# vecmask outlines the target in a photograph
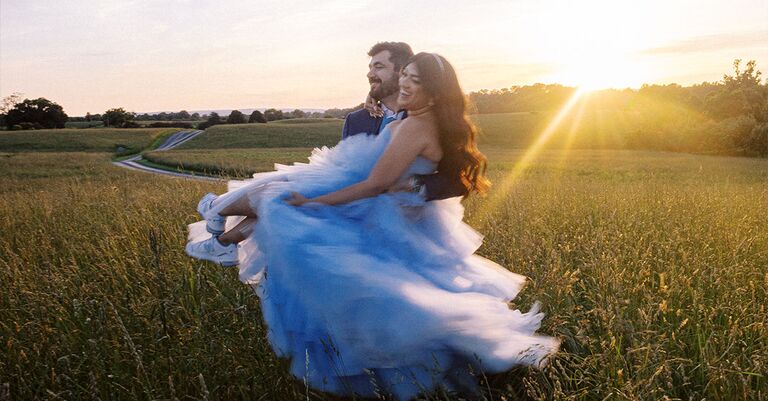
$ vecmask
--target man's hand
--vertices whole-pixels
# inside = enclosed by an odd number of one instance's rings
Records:
[[[397,183],[389,188],[387,192],[391,193],[398,192],[403,192],[420,193],[423,185],[419,176],[415,176],[406,180],[402,180]]]
[[[301,206],[306,203],[311,201],[310,200],[299,193],[297,192],[292,192],[291,194],[291,198],[287,199],[286,200],[287,203],[293,206]]]
[[[370,93],[366,98],[364,105],[364,109],[368,111],[371,117],[380,118],[384,116],[384,112],[377,101],[370,96]]]

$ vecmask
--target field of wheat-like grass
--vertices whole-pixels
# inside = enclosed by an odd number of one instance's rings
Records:
[[[768,399],[768,313],[768,218],[768,160],[646,152],[614,151],[544,151],[523,173],[516,170],[522,150],[487,150],[494,188],[486,198],[471,198],[465,202],[467,221],[486,235],[480,254],[532,279],[515,304],[524,310],[539,299],[547,312],[541,332],[563,338],[563,350],[544,371],[526,369],[484,378],[486,399],[677,399],[742,400]],[[183,180],[123,170],[111,165],[109,153],[82,152],[0,153],[0,339],[0,389],[12,399],[200,399],[329,400],[335,398],[309,390],[287,373],[286,362],[276,359],[267,342],[254,291],[238,281],[234,270],[195,261],[184,255],[185,225],[198,219],[193,208],[202,193],[224,191],[224,185]],[[255,159],[292,159],[304,150],[290,149],[257,156],[231,153],[234,168],[245,167]],[[443,394],[429,394],[425,399],[456,399]]]

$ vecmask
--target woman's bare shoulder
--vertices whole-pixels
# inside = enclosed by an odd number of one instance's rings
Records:
[[[398,127],[399,131],[407,132],[411,135],[416,136],[433,136],[437,131],[437,126],[435,122],[429,119],[419,118],[407,118],[399,122],[401,123]]]

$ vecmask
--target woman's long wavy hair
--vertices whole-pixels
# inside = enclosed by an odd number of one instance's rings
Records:
[[[465,188],[465,198],[470,192],[485,193],[490,186],[490,182],[485,176],[487,165],[486,157],[478,150],[476,141],[478,133],[476,128],[468,118],[466,97],[461,89],[454,69],[446,59],[436,54],[422,52],[411,57],[406,65],[413,63],[417,68],[421,84],[427,95],[431,97],[434,102],[433,111],[436,115],[440,138],[440,144],[444,155],[438,165],[438,173],[460,182]]]

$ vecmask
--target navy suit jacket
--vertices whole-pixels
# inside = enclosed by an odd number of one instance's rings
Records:
[[[362,133],[378,135],[383,118],[372,117],[365,109],[361,109],[348,114],[345,121],[342,133],[342,140],[354,135]]]
[[[426,200],[437,200],[466,195],[466,189],[459,183],[438,173],[420,176],[419,177],[425,188],[425,196]],[[350,113],[346,117],[342,132],[342,140],[355,135],[362,133],[378,135],[383,118],[371,117],[367,110],[363,109]]]

